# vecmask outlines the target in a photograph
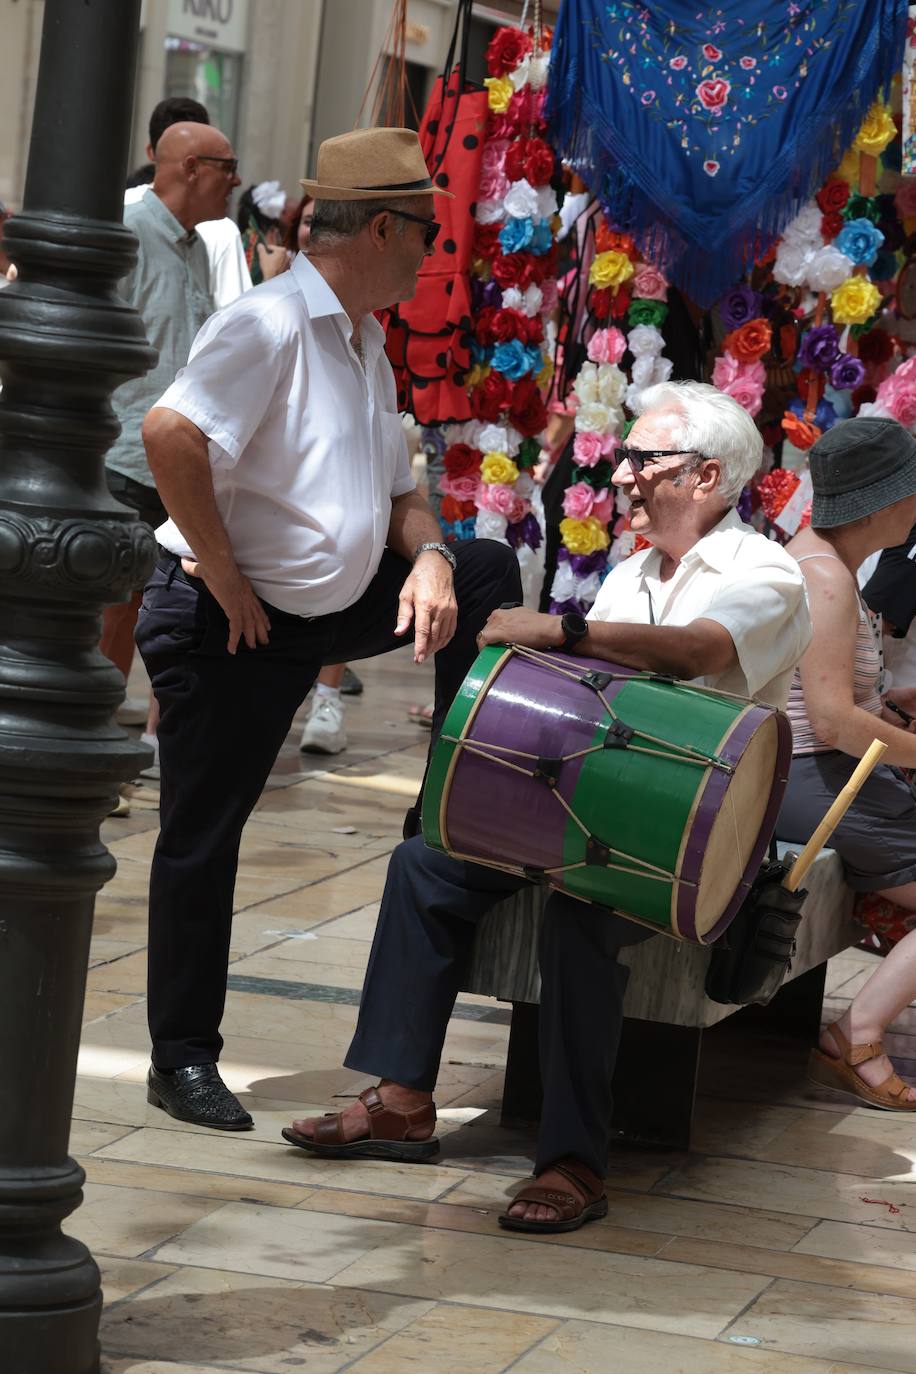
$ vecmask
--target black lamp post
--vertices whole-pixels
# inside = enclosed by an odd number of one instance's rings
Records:
[[[149,753],[118,729],[112,716],[124,693],[121,675],[97,650],[102,605],[125,598],[145,579],[155,555],[151,532],[107,494],[103,455],[118,431],[109,396],[120,383],[147,370],[155,358],[138,315],[119,300],[114,287],[135,261],[135,238],[121,224],[141,0],[46,0],[38,84],[23,211],[6,224],[5,248],[20,271],[17,283],[0,292],[0,766],[0,1368],[7,1374],[96,1374],[99,1363],[97,1331],[101,1299],[98,1269],[85,1246],[61,1234],[61,1222],[79,1205],[84,1173],[68,1154],[69,1127],[95,894],[116,867],[99,838],[99,825],[113,804],[119,782],[134,777]]]

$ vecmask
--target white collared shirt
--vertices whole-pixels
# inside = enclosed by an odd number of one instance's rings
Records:
[[[742,521],[735,511],[731,511],[682,558],[673,576],[663,583],[660,578],[661,554],[657,549],[646,550],[615,566],[604,582],[588,618],[608,622],[684,626],[698,619],[714,620],[730,632],[739,662],[726,672],[694,678],[698,684],[761,700],[785,710],[794,669],[812,638],[804,580],[796,562],[780,545],[764,537]]]
[[[308,617],[341,611],[359,599],[377,571],[386,542],[393,499],[414,490],[403,427],[396,408],[396,385],[384,349],[385,333],[371,314],[361,321],[365,371],[350,344],[351,322],[332,289],[305,256],[299,253],[290,270],[248,292],[208,320],[194,341],[189,361],[157,404],[183,414],[208,437],[215,498],[239,567],[262,599],[281,610]],[[192,551],[171,519],[156,532],[161,545],[184,557]]]
[[[207,250],[210,278],[210,293],[216,308],[220,309],[233,301],[244,292],[251,289],[252,283],[238,227],[232,219],[225,217],[221,219],[202,222],[195,227]],[[151,189],[151,185],[147,184],[127,189],[124,194],[124,207],[139,202]]]

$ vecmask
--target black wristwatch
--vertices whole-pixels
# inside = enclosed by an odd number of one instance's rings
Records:
[[[589,627],[587,620],[581,614],[574,612],[566,612],[561,618],[561,625],[564,635],[564,639],[561,648],[562,652],[571,653],[588,632]]]

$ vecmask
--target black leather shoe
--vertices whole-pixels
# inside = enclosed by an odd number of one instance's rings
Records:
[[[364,688],[363,682],[351,668],[347,667],[344,672],[340,688],[341,695],[348,696],[358,696],[363,694]]]
[[[222,1081],[215,1062],[175,1069],[174,1073],[164,1074],[151,1065],[148,1075],[148,1102],[162,1109],[178,1120],[221,1130],[245,1130],[254,1127],[253,1119]]]

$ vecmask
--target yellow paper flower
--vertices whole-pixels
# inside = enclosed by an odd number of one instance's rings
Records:
[[[514,88],[511,81],[508,77],[486,77],[483,82],[488,89],[488,101],[490,110],[496,113],[505,113],[508,109],[511,97],[514,93]]]
[[[633,275],[634,271],[633,263],[625,253],[615,250],[597,253],[592,263],[589,273],[589,282],[600,289],[619,286]]]
[[[881,101],[876,101],[867,114],[853,142],[853,150],[876,157],[880,155],[897,134],[896,126],[889,108]]]
[[[594,515],[584,519],[564,518],[560,523],[561,540],[570,553],[587,555],[609,546],[609,537],[606,527]]]
[[[863,276],[852,276],[845,281],[831,294],[830,301],[833,320],[835,324],[846,325],[865,323],[876,312],[881,300],[881,294],[872,282]]]
[[[466,375],[465,383],[468,389],[475,387],[484,381],[489,375],[491,371],[491,366],[479,363],[475,363],[469,370]]]
[[[549,358],[545,358],[544,365],[536,377],[536,383],[539,389],[544,390],[548,387],[553,377],[555,368],[553,360]]]
[[[481,466],[480,475],[483,482],[490,484],[499,484],[512,485],[518,478],[520,474],[516,464],[506,453],[498,452],[491,452],[484,454]]]

